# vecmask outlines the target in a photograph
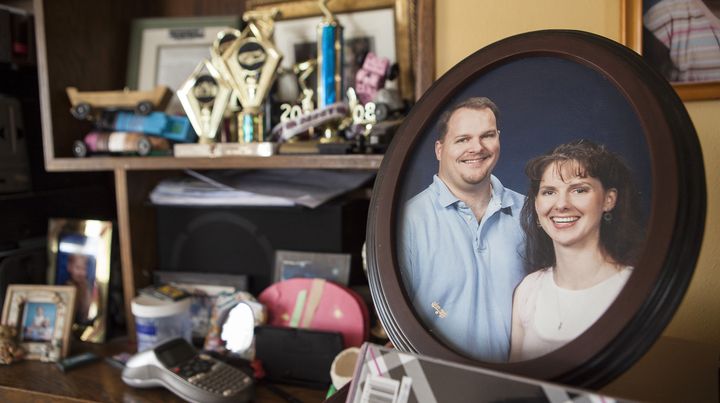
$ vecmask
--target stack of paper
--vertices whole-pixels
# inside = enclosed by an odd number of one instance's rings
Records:
[[[205,175],[191,170],[185,171],[189,176],[164,180],[157,185],[150,195],[151,202],[158,205],[222,205],[289,206],[298,205],[314,208],[329,200],[359,187],[373,178],[374,172],[351,171],[314,170],[297,170],[233,171],[214,171]]]

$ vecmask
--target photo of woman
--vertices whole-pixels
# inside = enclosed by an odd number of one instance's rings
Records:
[[[560,145],[551,152],[531,160],[527,163],[525,171],[530,180],[530,186],[521,216],[521,223],[526,236],[526,258],[530,267],[538,270],[526,276],[515,290],[513,301],[510,362],[527,360],[542,356],[563,346],[587,330],[608,309],[631,275],[645,238],[639,196],[630,171],[622,160],[602,146],[583,139]]]

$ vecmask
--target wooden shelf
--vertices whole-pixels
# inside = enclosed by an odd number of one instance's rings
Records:
[[[246,8],[245,1],[227,0],[180,0],[108,2],[89,0],[32,0],[36,27],[38,85],[45,167],[50,172],[78,172],[109,171],[113,173],[121,268],[126,318],[132,318],[130,302],[138,289],[151,283],[153,270],[157,268],[155,210],[147,205],[147,196],[160,181],[184,169],[208,170],[225,169],[337,169],[377,171],[383,159],[383,155],[277,155],[270,157],[177,158],[170,156],[96,156],[85,158],[73,158],[72,144],[88,131],[87,124],[72,117],[68,110],[70,106],[65,90],[69,86],[76,86],[85,91],[118,89],[126,86],[129,28],[136,18],[242,15]],[[411,63],[414,70],[416,96],[420,95],[433,81],[434,30],[429,30],[418,37],[423,43],[411,44]],[[406,10],[412,4],[419,20],[426,24],[434,20],[434,0],[398,1],[396,7]],[[135,338],[134,322],[128,319],[128,336]],[[71,25],[66,21],[81,21]]]
[[[275,169],[279,168],[377,170],[382,160],[382,155],[276,155],[269,157],[228,157],[206,158],[177,158],[169,156],[125,157],[103,156],[83,158],[56,158],[46,161],[46,167],[48,171],[100,171],[127,170],[167,170],[190,169]]]

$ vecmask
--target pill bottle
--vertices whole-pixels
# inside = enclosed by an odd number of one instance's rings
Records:
[[[190,312],[191,298],[186,298],[176,301],[162,299],[142,294],[132,300],[131,307],[136,326],[137,344],[138,352],[149,349],[162,342],[175,337],[184,337],[188,342],[192,342],[192,328]]]

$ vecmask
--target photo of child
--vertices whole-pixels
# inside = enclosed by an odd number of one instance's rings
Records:
[[[51,340],[55,326],[56,316],[56,305],[52,303],[45,303],[29,302],[26,306],[23,315],[23,328],[22,337],[24,341],[31,341],[42,342]]]

